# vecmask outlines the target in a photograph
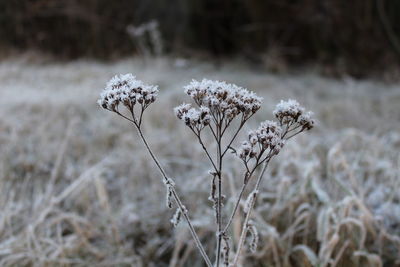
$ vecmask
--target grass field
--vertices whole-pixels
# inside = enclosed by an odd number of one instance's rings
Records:
[[[184,222],[174,229],[169,221],[174,212],[165,208],[165,190],[159,174],[131,125],[113,114],[98,107],[96,101],[106,82],[117,73],[132,73],[146,82],[160,85],[159,100],[148,109],[144,129],[150,142],[168,172],[177,182],[179,191],[208,253],[212,255],[215,245],[215,225],[211,203],[207,200],[210,184],[208,173],[210,166],[193,136],[174,116],[172,109],[183,101],[190,101],[181,88],[193,78],[204,78],[225,80],[253,90],[264,98],[263,106],[249,124],[255,128],[261,120],[272,119],[271,111],[280,99],[294,98],[316,114],[317,125],[310,133],[292,140],[278,157],[271,162],[253,218],[260,234],[260,243],[254,255],[247,250],[241,266],[400,266],[400,84],[348,78],[338,80],[321,77],[312,71],[278,74],[246,69],[238,62],[230,62],[218,68],[209,63],[190,61],[181,66],[171,59],[143,61],[135,58],[108,64],[86,61],[67,63],[42,63],[22,58],[1,61],[0,69],[0,266],[204,266]],[[244,172],[233,158],[225,164],[226,193],[235,195],[242,181],[234,178]],[[234,221],[233,236],[238,239],[240,218]],[[224,208],[226,216],[233,204],[228,198]],[[248,129],[244,129],[241,140]]]

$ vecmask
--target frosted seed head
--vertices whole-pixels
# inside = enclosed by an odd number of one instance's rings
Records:
[[[275,155],[279,154],[280,150],[281,151],[285,144],[285,140],[281,139],[273,148],[273,154]]]
[[[313,112],[309,111],[303,114],[299,117],[299,124],[302,125],[304,130],[309,130],[313,128],[315,123],[315,122],[313,118]]]
[[[145,108],[156,100],[158,92],[157,86],[149,85],[146,84],[141,81],[136,79],[136,77],[131,74],[120,74],[115,76],[107,83],[105,88],[101,94],[97,104],[104,108],[113,111],[117,111],[120,103],[121,103],[129,109],[132,109],[136,103],[142,104],[144,109]]]
[[[300,106],[300,105],[296,100],[290,99],[285,101],[283,100],[280,101],[273,112],[274,116],[282,123],[288,123],[292,121],[297,121],[299,117],[303,114],[304,110],[304,107]]]
[[[280,126],[275,122],[267,120],[261,123],[259,127],[255,130],[250,131],[248,134],[248,140],[244,141],[241,146],[238,150],[237,155],[243,160],[247,160],[255,157],[264,151],[270,149],[273,154],[278,154],[285,143],[282,139],[282,130]],[[256,148],[261,147],[258,149]]]
[[[262,122],[259,127],[256,131],[258,141],[262,146],[264,149],[271,148],[269,149],[274,149],[281,141],[281,137],[282,131],[281,127],[275,122],[266,120],[268,121],[266,121]]]
[[[194,80],[188,85],[184,87],[186,93],[200,106],[204,106],[209,108],[211,112],[217,111],[225,115],[225,117],[231,120],[241,113],[247,118],[258,110],[261,106],[262,98],[258,97],[255,93],[249,91],[236,85],[227,83],[222,81],[215,81],[204,79],[201,82]]]
[[[100,97],[97,101],[98,105],[105,109],[107,109],[108,105],[106,97],[107,96],[103,93],[101,93]]]
[[[250,144],[254,145],[258,142],[258,138],[257,133],[256,131],[249,131],[248,136],[248,137]]]
[[[270,121],[266,121],[261,123],[257,130],[253,130],[249,132],[248,136],[248,140],[244,141],[238,150],[237,155],[243,160],[256,157],[260,153],[268,148],[272,150],[273,153],[279,153],[281,146],[283,142],[281,138],[282,131],[280,127],[276,122]],[[257,147],[260,147],[261,151],[258,151]],[[259,144],[259,146],[256,145]]]
[[[188,111],[191,107],[191,105],[189,104],[182,103],[182,104],[174,108],[174,111],[175,115],[179,118],[177,119],[182,119],[183,117]]]
[[[210,117],[210,112],[209,108],[202,106],[200,108],[200,115],[201,123],[205,126],[209,124],[210,123],[211,115]]]
[[[185,103],[173,109],[178,119],[182,120],[188,126],[192,128],[195,128],[200,131],[201,130],[210,123],[211,116],[210,115],[210,111],[208,107],[201,106],[199,109],[193,108],[192,109],[190,104],[185,104]]]
[[[250,154],[253,154],[253,147],[251,143],[247,141],[244,141],[238,150],[237,154],[241,160],[246,160],[249,155],[250,157]]]
[[[186,125],[191,126],[196,126],[196,124],[198,124],[200,120],[200,112],[194,108],[192,108],[188,110],[188,111],[184,116],[184,121]]]
[[[313,118],[313,113],[310,111],[305,112],[305,109],[295,100],[290,99],[286,101],[281,100],[281,101],[276,107],[273,113],[279,121],[282,126],[286,126],[286,131],[290,131],[296,129],[301,129],[298,131],[291,135],[293,136],[303,131],[313,129],[315,122]]]

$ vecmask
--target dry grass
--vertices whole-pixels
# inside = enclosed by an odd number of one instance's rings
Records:
[[[2,266],[203,266],[184,223],[173,231],[169,221],[172,212],[164,207],[164,189],[157,172],[130,125],[99,109],[95,102],[106,81],[116,73],[132,72],[141,79],[160,85],[161,93],[158,103],[150,107],[144,130],[167,170],[179,183],[178,191],[191,212],[195,226],[201,228],[199,235],[211,255],[215,245],[215,225],[211,202],[206,201],[209,191],[208,164],[194,138],[173,115],[172,108],[183,101],[182,86],[194,78],[222,79],[247,87],[265,98],[264,105],[250,125],[254,128],[259,121],[269,119],[274,104],[281,98],[295,98],[315,112],[319,123],[315,130],[291,143],[272,161],[253,215],[260,234],[260,243],[256,255],[248,253],[243,266],[400,266],[400,125],[400,85],[384,84],[377,81],[333,80],[319,77],[311,72],[287,75],[274,75],[247,71],[234,61],[218,70],[206,63],[191,62],[183,69],[174,66],[171,60],[150,61],[145,64],[137,59],[107,64],[79,62],[65,64],[29,63],[23,57],[0,63],[0,262]],[[236,179],[242,171],[236,159],[226,163],[226,189],[236,193],[242,182]],[[238,239],[240,222],[236,220],[234,235]]]

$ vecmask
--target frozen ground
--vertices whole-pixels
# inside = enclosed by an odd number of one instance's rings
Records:
[[[180,67],[171,60],[150,61],[145,64],[139,58],[108,64],[91,62],[55,63],[32,63],[22,58],[0,62],[0,266],[203,266],[183,222],[174,230],[168,221],[173,212],[165,208],[165,193],[159,175],[130,125],[114,115],[99,108],[96,104],[99,92],[113,74],[133,72],[140,79],[160,86],[160,98],[149,110],[145,123],[145,130],[152,145],[168,171],[178,182],[178,189],[190,211],[202,240],[211,255],[215,245],[213,213],[207,200],[210,180],[206,173],[210,167],[190,132],[173,116],[172,108],[183,101],[189,101],[181,88],[193,78],[204,78],[226,80],[255,91],[265,99],[262,109],[252,120],[252,126],[272,117],[270,113],[279,99],[294,98],[316,114],[319,123],[312,132],[292,141],[272,163],[263,187],[263,195],[258,201],[254,220],[260,232],[261,243],[256,254],[247,253],[243,266],[400,266],[400,84],[387,84],[377,81],[357,81],[350,78],[339,80],[328,79],[309,72],[298,74],[271,74],[246,70],[238,63],[230,63],[217,69],[211,64],[190,62]],[[227,191],[235,192],[242,182],[234,177],[242,171],[234,159],[226,165]],[[232,203],[228,201],[224,208],[231,209]]]

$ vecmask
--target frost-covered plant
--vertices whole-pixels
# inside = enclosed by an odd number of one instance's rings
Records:
[[[98,101],[98,104],[105,109],[114,112],[125,119],[133,123],[141,139],[159,170],[163,178],[163,183],[165,184],[167,191],[167,206],[172,209],[172,199],[174,199],[178,207],[173,219],[171,220],[175,226],[178,223],[181,216],[185,217],[186,222],[200,252],[207,264],[211,264],[189,218],[187,209],[182,203],[175,189],[175,183],[172,178],[168,177],[163,167],[153,152],[144,136],[141,126],[144,112],[156,99],[158,92],[157,86],[148,85],[137,79],[131,74],[127,74],[123,75],[117,75],[108,82]],[[125,108],[125,112],[128,112],[128,115],[123,114],[121,109]]]
[[[240,257],[247,233],[251,234],[250,250],[255,253],[257,246],[258,234],[255,224],[250,220],[252,210],[256,201],[264,174],[270,160],[280,152],[286,141],[300,133],[311,129],[315,125],[311,112],[306,112],[296,100],[281,101],[273,112],[278,121],[265,121],[255,130],[249,132],[247,137],[238,148],[233,147],[234,141],[245,124],[261,108],[262,98],[244,88],[224,82],[204,79],[200,81],[194,80],[185,87],[185,92],[190,96],[194,103],[194,107],[190,104],[181,104],[174,109],[175,115],[193,132],[205,153],[213,168],[210,172],[211,180],[210,199],[213,203],[216,221],[216,235],[217,241],[214,266],[236,266]],[[174,180],[168,176],[144,137],[141,126],[144,111],[156,100],[158,90],[156,86],[148,85],[138,80],[131,74],[115,76],[107,85],[98,102],[100,106],[119,115],[133,123],[147,149],[162,175],[167,191],[167,206],[172,209],[172,198],[176,203],[178,208],[170,222],[176,227],[182,217],[186,220],[190,231],[201,254],[207,266],[213,266],[201,243],[188,215],[188,211],[176,193]],[[223,194],[223,163],[229,150],[243,163],[243,185],[235,201],[234,208],[225,222],[223,214],[223,203],[226,198]],[[240,237],[236,249],[234,258],[230,256],[231,248],[230,227],[237,212],[249,182],[260,168],[254,188],[249,194],[243,209],[245,214]],[[204,141],[203,135],[206,131],[211,134],[216,144],[215,152]],[[125,107],[125,114],[120,110]]]

